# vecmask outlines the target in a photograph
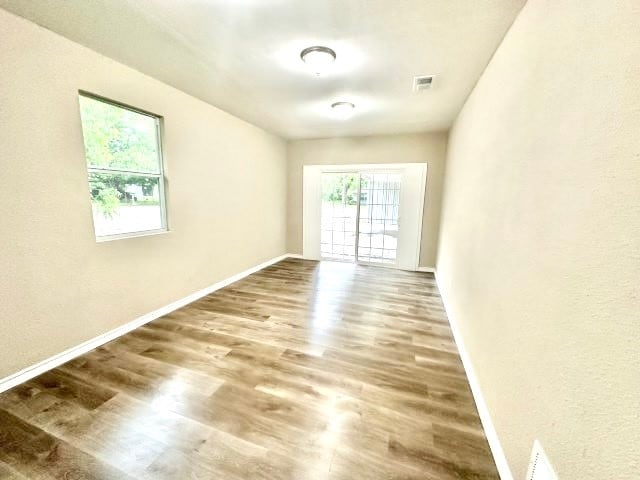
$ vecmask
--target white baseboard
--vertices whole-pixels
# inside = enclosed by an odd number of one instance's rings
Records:
[[[414,271],[421,272],[435,273],[435,268],[431,267],[419,267]],[[304,255],[302,254],[297,254],[289,253],[286,257],[292,258],[305,259]],[[331,260],[329,261],[334,261],[348,263],[353,263],[349,261],[337,260]]]
[[[5,391],[60,365],[121,336],[149,322],[180,308],[243,278],[264,268],[294,255],[285,254],[271,259],[253,267],[216,283],[135,319],[121,326],[64,351],[16,373],[0,379],[0,392]]]
[[[472,364],[470,356],[465,346],[459,326],[455,317],[452,313],[448,299],[448,293],[441,288],[441,283],[436,272],[436,281],[459,353],[469,382],[476,405],[482,425],[492,453],[501,480],[513,480],[513,476],[510,469],[503,449],[500,442],[486,403],[482,394],[479,382]]]
[[[435,268],[431,267],[418,267],[416,271],[421,272],[435,273],[436,272]]]

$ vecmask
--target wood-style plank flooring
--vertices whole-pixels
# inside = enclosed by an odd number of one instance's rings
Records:
[[[0,395],[0,479],[269,479],[349,479],[431,479],[435,480],[494,479],[498,477],[432,275],[348,264],[286,259]]]

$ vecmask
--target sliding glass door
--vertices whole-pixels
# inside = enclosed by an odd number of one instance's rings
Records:
[[[358,207],[358,190],[359,174],[355,172],[326,172],[322,174],[321,232],[321,258],[351,261],[356,261],[356,246]]]
[[[400,172],[362,172],[360,180],[359,232],[357,254],[358,261],[368,263],[396,264],[398,243],[401,176]]]
[[[318,260],[324,259],[389,266],[407,270],[418,269],[426,180],[426,164],[408,163],[403,164],[329,165],[304,165],[303,170],[303,258]]]
[[[398,223],[400,199],[401,176],[400,172],[323,172],[321,190],[321,222],[320,229],[321,241],[320,248],[321,258],[367,263],[396,265],[398,234],[399,227]]]

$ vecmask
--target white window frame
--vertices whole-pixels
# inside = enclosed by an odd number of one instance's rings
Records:
[[[98,173],[129,175],[143,176],[158,179],[159,198],[161,221],[161,228],[149,230],[145,230],[101,236],[95,235],[96,242],[103,242],[115,240],[167,233],[168,231],[165,191],[164,158],[162,146],[163,141],[162,130],[162,117],[158,115],[88,92],[80,90],[79,96],[85,97],[136,113],[150,117],[155,120],[158,158],[159,162],[159,169],[158,173],[141,172],[135,170],[98,167],[93,167],[89,165],[85,157],[85,163],[87,170],[87,174]],[[93,210],[92,212],[92,224],[93,222]]]

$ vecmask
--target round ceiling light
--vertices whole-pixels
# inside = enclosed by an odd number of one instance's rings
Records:
[[[322,46],[314,46],[303,49],[300,55],[301,59],[309,66],[316,75],[319,75],[328,69],[335,60],[336,58],[336,53],[330,48]]]
[[[341,102],[336,102],[331,105],[332,109],[340,119],[347,119],[353,114],[355,107],[354,103],[343,101],[339,101]]]

